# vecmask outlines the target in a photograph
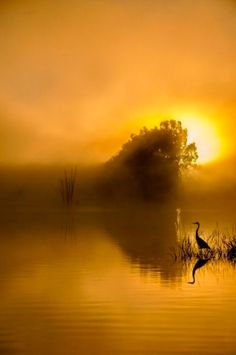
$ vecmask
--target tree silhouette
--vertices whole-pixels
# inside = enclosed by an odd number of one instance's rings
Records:
[[[146,200],[161,199],[169,193],[173,193],[176,191],[182,172],[195,164],[198,158],[197,149],[195,143],[187,144],[187,129],[183,128],[181,122],[173,120],[168,120],[161,123],[159,128],[148,129],[144,127],[140,130],[139,134],[132,134],[129,140],[122,147],[118,154],[110,159],[107,164],[108,178],[108,190],[110,194],[118,193],[121,197],[125,196],[139,198]]]

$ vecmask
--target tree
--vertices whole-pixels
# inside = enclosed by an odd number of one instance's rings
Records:
[[[183,171],[194,165],[198,158],[197,149],[195,143],[187,144],[187,129],[183,128],[181,122],[173,120],[168,120],[161,123],[159,128],[148,129],[145,127],[140,130],[139,135],[132,134],[129,140],[122,147],[119,153],[115,156],[107,163],[107,168],[111,171],[110,190],[115,191],[117,187],[120,193],[130,197],[137,197],[146,200],[158,199],[176,191]]]

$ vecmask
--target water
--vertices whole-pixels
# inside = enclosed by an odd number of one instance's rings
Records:
[[[116,354],[235,354],[236,312],[235,298],[236,290],[236,279],[235,268],[229,264],[209,262],[196,272],[196,281],[194,285],[188,283],[192,278],[192,269],[196,260],[186,264],[174,263],[169,254],[169,248],[174,245],[176,238],[175,228],[176,220],[175,211],[158,212],[154,211],[125,212],[97,211],[77,212],[67,215],[54,211],[34,212],[11,211],[2,216],[0,231],[1,248],[0,253],[0,354],[83,354],[87,355]],[[214,227],[216,214],[207,213],[199,211],[198,216],[204,223],[205,232]],[[187,211],[183,213],[183,226],[190,233],[195,232],[190,224],[197,212]],[[231,224],[224,219],[224,227]]]

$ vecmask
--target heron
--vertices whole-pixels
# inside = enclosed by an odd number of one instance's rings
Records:
[[[196,241],[200,250],[205,249],[211,250],[210,246],[200,237],[198,233],[200,228],[200,223],[198,222],[194,222],[193,224],[197,225],[196,236]]]

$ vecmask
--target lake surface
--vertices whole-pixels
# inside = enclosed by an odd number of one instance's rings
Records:
[[[186,264],[174,262],[168,253],[176,241],[176,211],[105,211],[81,211],[65,214],[53,211],[44,212],[12,211],[1,213],[0,238],[1,245],[0,252],[0,354],[50,355],[71,354],[97,355],[120,354],[235,354],[236,344],[236,305],[235,301],[236,289],[236,267],[229,264],[210,261],[196,272],[196,284],[188,284],[192,279],[192,272],[196,259]],[[221,214],[203,211],[182,211],[182,226],[188,234],[195,236],[191,222],[200,219],[203,224],[202,229],[205,234],[215,228],[217,222],[222,221],[222,228],[233,228],[233,218],[228,213],[223,220]]]

